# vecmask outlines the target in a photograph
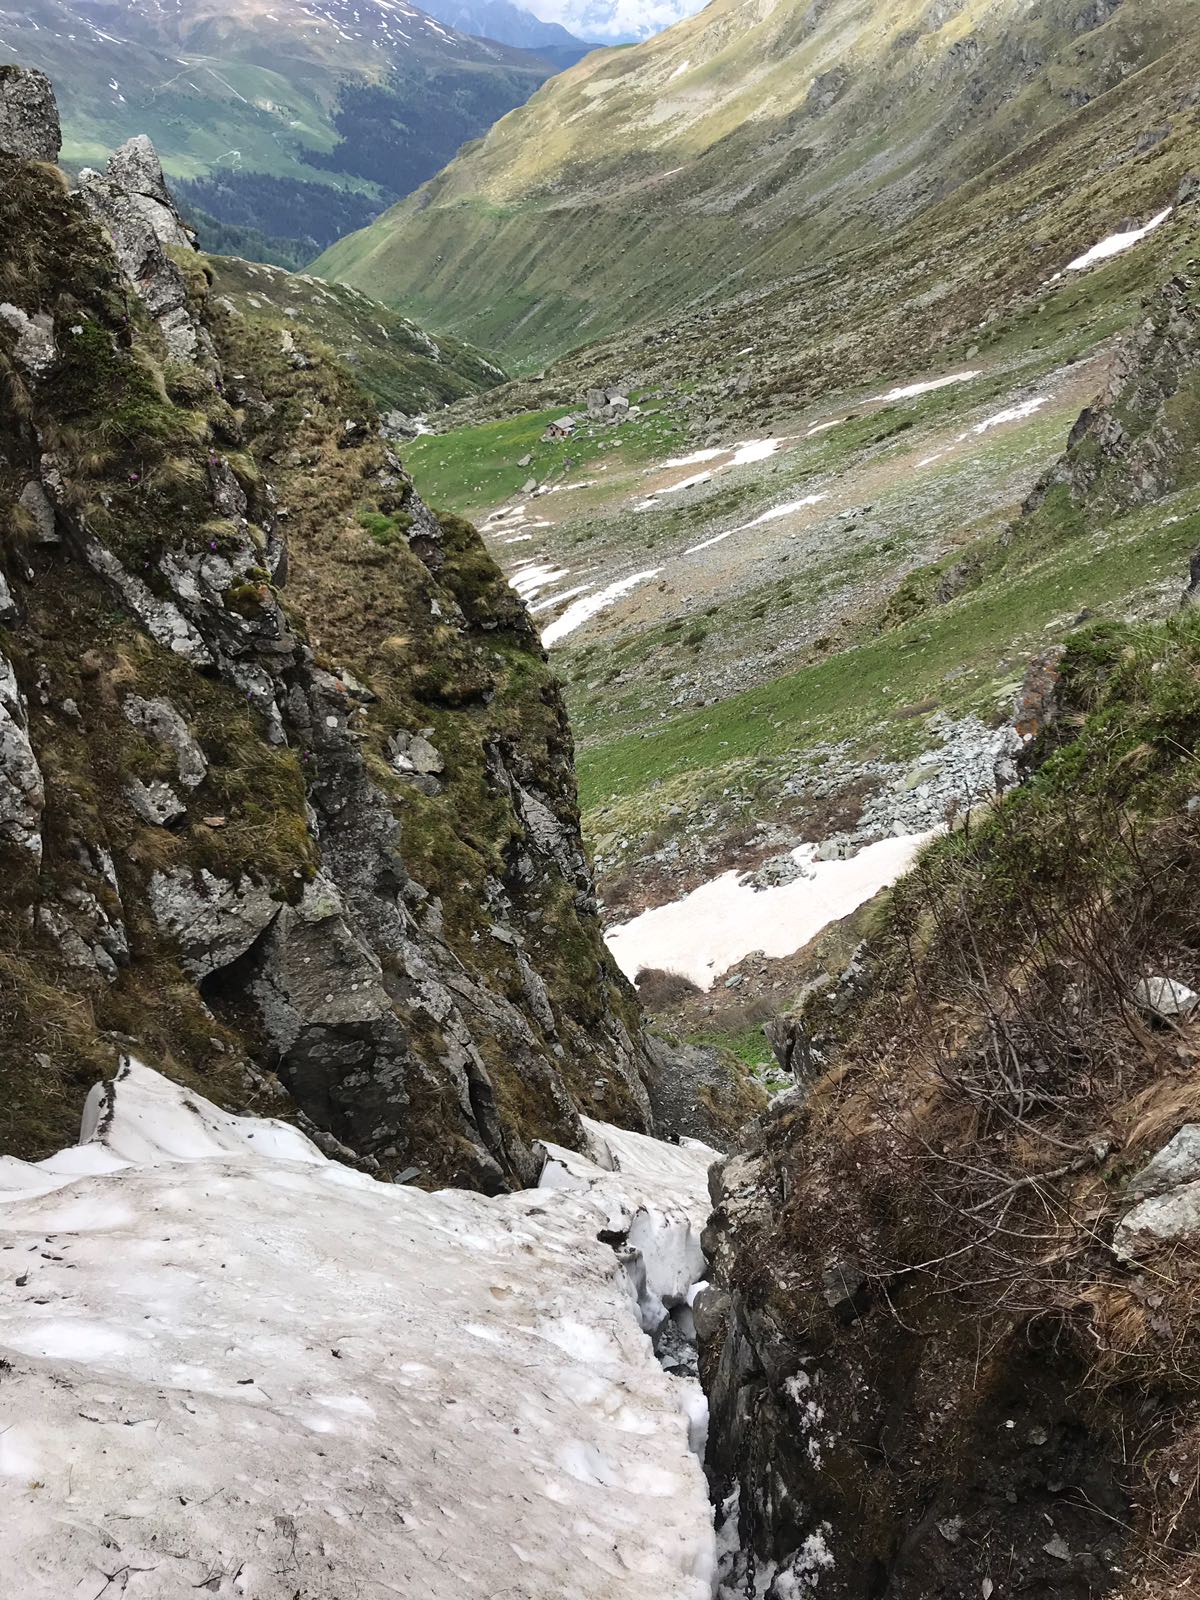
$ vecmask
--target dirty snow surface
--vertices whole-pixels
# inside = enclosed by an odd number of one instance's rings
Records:
[[[6,1502],[0,1553],[0,1594],[22,1600],[157,1599],[195,1594],[274,1600],[457,1600],[494,1595],[510,1600],[707,1600],[714,1587],[714,1538],[703,1473],[687,1444],[692,1397],[657,1365],[626,1272],[596,1232],[613,1221],[644,1237],[639,1297],[664,1297],[707,1210],[704,1177],[710,1155],[587,1124],[593,1159],[551,1151],[558,1186],[497,1199],[385,1185],[327,1159],[297,1131],[277,1123],[231,1117],[133,1061],[126,1063],[91,1141],[37,1166],[0,1160],[0,1470]]]
[[[683,977],[707,992],[718,978],[751,953],[760,952],[770,959],[793,955],[832,922],[848,915],[908,870],[921,847],[934,835],[928,833],[883,839],[865,847],[848,860],[815,861],[813,844],[799,846],[792,854],[803,873],[795,882],[766,889],[757,888],[737,871],[726,872],[677,901],[648,911],[606,933],[608,946],[624,974],[633,982],[641,970],[658,969]]]

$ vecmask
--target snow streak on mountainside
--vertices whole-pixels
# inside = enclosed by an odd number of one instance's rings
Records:
[[[556,1187],[490,1200],[462,1192],[427,1193],[377,1182],[327,1159],[292,1127],[230,1116],[133,1061],[114,1084],[90,1103],[92,1139],[36,1167],[0,1157],[0,1249],[9,1252],[0,1309],[0,1463],[7,1499],[0,1592],[30,1600],[99,1593],[107,1581],[151,1600],[198,1592],[269,1600],[500,1595],[520,1600],[567,1594],[578,1600],[708,1600],[715,1576],[714,1538],[704,1475],[688,1440],[695,1386],[669,1377],[656,1362],[622,1271],[599,1230],[624,1228],[651,1290],[667,1294],[708,1210],[705,1173],[713,1151],[673,1147],[590,1124],[591,1160],[558,1151]]]

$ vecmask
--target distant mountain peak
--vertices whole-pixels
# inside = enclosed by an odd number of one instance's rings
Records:
[[[587,51],[563,31],[528,15],[529,28],[562,46],[537,55],[538,37],[510,43],[502,36],[476,37],[404,0],[21,0],[20,8],[0,11],[0,58],[47,71],[55,83],[63,118],[64,158],[69,166],[95,165],[132,133],[149,134],[207,244],[293,266],[308,260],[340,234],[362,226],[382,209],[432,176],[465,143],[478,137],[555,72]]]
[[[554,20],[544,20],[530,9],[507,0],[431,0],[426,8],[432,16],[465,34],[515,47],[534,51],[561,67],[572,65],[593,47]]]

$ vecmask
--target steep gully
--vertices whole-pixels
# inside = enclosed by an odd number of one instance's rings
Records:
[[[195,1587],[223,1595],[332,1594],[349,1580],[363,1593],[571,1595],[677,1596],[805,1595],[832,1563],[827,1524],[810,1525],[783,1566],[755,1562],[756,1520],[773,1467],[754,1451],[717,1483],[721,1540],[712,1541],[703,1479],[690,1451],[703,1453],[704,1410],[694,1390],[656,1368],[634,1328],[651,1335],[663,1368],[687,1372],[693,1334],[711,1340],[728,1311],[728,1293],[700,1290],[707,1267],[696,1234],[709,1209],[703,1181],[711,1150],[669,1146],[586,1120],[586,1154],[542,1144],[540,1188],[490,1200],[456,1190],[428,1196],[344,1168],[287,1125],[231,1117],[129,1059],[113,1088],[90,1104],[83,1144],[44,1163],[0,1162],[3,1244],[23,1265],[0,1325],[15,1360],[4,1364],[1,1470],[28,1485],[2,1552],[8,1591],[50,1598],[95,1578],[97,1596],[129,1587],[152,1597]],[[824,1413],[814,1377],[801,1370],[783,1383],[811,1469],[821,1470]],[[736,1226],[739,1203],[763,1204],[764,1185],[744,1161],[716,1179],[722,1230]],[[756,1329],[754,1352],[725,1340],[722,1363],[759,1360],[768,1341]],[[829,1308],[854,1305],[847,1273],[828,1284]],[[717,1388],[749,1405],[736,1369]],[[564,1552],[560,1522],[573,1510],[577,1540]],[[472,1538],[446,1533],[469,1515]],[[188,341],[186,318],[162,330]],[[754,1417],[741,1417],[740,1432],[755,1438]]]

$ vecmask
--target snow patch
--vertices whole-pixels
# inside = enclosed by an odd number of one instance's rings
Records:
[[[541,590],[569,576],[569,569],[560,569],[551,564],[531,562],[524,563],[509,577],[510,584],[524,600],[529,601],[538,595]]]
[[[995,427],[1025,419],[1033,415],[1050,403],[1051,397],[1042,396],[1026,400],[1004,410],[974,426],[972,431],[977,435],[981,435]]]
[[[889,403],[916,397],[948,387],[973,381],[983,374],[977,370],[971,370],[946,376],[936,380],[920,382],[894,389],[884,394],[873,397],[866,403]]]
[[[717,535],[685,550],[685,555],[692,555],[714,546],[734,535],[792,514],[796,512],[820,503],[829,498],[828,494],[823,493],[808,496],[773,507],[746,523]]]
[[[775,438],[746,441],[734,447],[734,455],[729,465],[736,466],[758,462],[769,458],[780,449],[782,441]]]
[[[738,871],[728,871],[679,900],[647,912],[607,931],[606,942],[622,971],[632,982],[643,969],[655,968],[681,976],[707,991],[720,976],[751,953],[761,951],[768,959],[793,955],[829,924],[848,915],[904,873],[933,833],[884,839],[865,847],[850,860],[814,861],[816,844],[801,845],[791,854],[805,869],[805,875],[793,883],[764,890],[756,890]]]
[[[693,466],[714,460],[727,452],[721,447],[710,447],[695,451],[687,455],[671,458],[661,463],[659,467],[647,469],[647,472]]]
[[[1171,217],[1174,207],[1167,207],[1142,227],[1110,235],[1067,264],[1063,272],[1080,272],[1101,261],[1109,259],[1128,250],[1157,229]],[[1059,272],[1050,282],[1057,281],[1063,276]]]
[[[713,475],[711,471],[704,471],[688,477],[675,484],[669,486],[658,492],[665,494],[671,494],[681,492],[693,487],[698,486],[710,481]]]
[[[529,607],[531,614],[535,615],[553,608],[574,597],[589,592],[591,586],[587,584],[582,584],[560,592],[536,603]]]
[[[658,576],[662,568],[644,570],[620,580],[599,591],[574,601],[561,616],[551,623],[542,633],[542,643],[546,648],[565,637],[639,585]]]
[[[0,1238],[29,1281],[0,1299],[0,1348],[17,1370],[0,1388],[0,1474],[13,1485],[0,1552],[0,1593],[36,1600],[97,1591],[107,1573],[133,1571],[142,1600],[170,1600],[202,1590],[271,1599],[336,1591],[375,1600],[403,1593],[439,1600],[486,1594],[569,1594],[577,1600],[709,1600],[715,1584],[715,1544],[704,1474],[694,1453],[702,1402],[660,1368],[640,1327],[629,1283],[598,1234],[615,1215],[636,1231],[648,1295],[675,1296],[708,1209],[705,1175],[714,1151],[670,1145],[585,1121],[589,1152],[549,1151],[572,1182],[499,1198],[388,1185],[330,1161],[292,1127],[228,1114],[129,1060],[97,1108],[95,1143],[113,1169],[79,1177],[28,1163],[60,1187],[50,1195],[0,1195]],[[104,1230],[63,1224],[68,1211],[106,1215]]]

